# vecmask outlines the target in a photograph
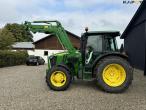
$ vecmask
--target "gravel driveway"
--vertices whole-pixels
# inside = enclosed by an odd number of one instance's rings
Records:
[[[57,92],[50,90],[47,86],[44,79],[45,75],[45,70],[48,66],[25,66],[20,66],[10,67],[4,68],[0,68],[0,110],[146,110],[146,77],[144,78],[142,73],[139,71],[135,71],[134,76],[134,80],[132,86],[125,93],[119,94],[111,94],[101,91],[97,88],[93,82],[74,81],[70,88],[67,91]]]

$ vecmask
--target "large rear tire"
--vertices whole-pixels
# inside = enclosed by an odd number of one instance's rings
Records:
[[[114,93],[119,93],[123,92],[128,89],[129,86],[131,85],[133,77],[133,69],[128,62],[124,59],[120,57],[112,56],[114,57],[108,57],[101,60],[98,64],[96,68],[97,68],[96,70],[96,74],[97,84],[101,89],[107,92]]]
[[[68,70],[62,67],[54,67],[47,73],[46,78],[47,85],[51,88],[50,89],[57,91],[61,91],[65,90],[70,86],[71,80],[71,76]]]

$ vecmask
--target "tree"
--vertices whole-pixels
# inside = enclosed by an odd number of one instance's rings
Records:
[[[16,42],[32,42],[33,41],[33,37],[31,33],[25,29],[25,26],[21,24],[14,23],[12,24],[7,24],[4,28],[6,29],[13,34],[13,35],[16,40]]]
[[[12,44],[14,44],[15,40],[16,40],[11,32],[8,31],[10,30],[8,30],[4,28],[5,29],[0,29],[0,50],[9,49],[10,49]]]

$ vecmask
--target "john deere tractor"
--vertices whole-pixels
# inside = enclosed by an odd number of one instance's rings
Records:
[[[129,86],[132,82],[133,76],[133,69],[130,65],[128,61],[128,56],[124,54],[120,53],[117,47],[116,37],[121,35],[118,31],[91,31],[89,32],[86,28],[86,32],[82,34],[81,39],[81,45],[80,50],[75,49],[70,41],[66,32],[59,21],[41,21],[27,22],[26,20],[25,24],[26,28],[34,33],[39,32],[39,33],[54,34],[58,39],[63,48],[68,51],[55,54],[52,55],[48,57],[48,68],[46,72],[46,80],[47,84],[52,90],[59,91],[65,90],[70,86],[71,82],[75,77],[79,79],[86,80],[96,80],[97,86],[98,86],[103,90],[107,92],[114,93],[119,93],[125,91]]]

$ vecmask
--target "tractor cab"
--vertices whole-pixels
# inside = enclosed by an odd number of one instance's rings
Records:
[[[95,32],[91,31],[93,32],[87,32],[83,34],[82,33],[81,42],[82,40],[81,46],[81,50],[83,61],[86,61],[82,63],[86,65],[93,64],[94,60],[96,60],[96,58],[102,54],[114,52],[118,52],[118,48],[117,44],[116,37],[120,36],[120,32],[116,31],[112,32],[114,31],[93,31]]]

